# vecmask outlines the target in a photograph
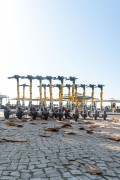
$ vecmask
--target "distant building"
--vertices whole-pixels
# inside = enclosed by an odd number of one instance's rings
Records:
[[[2,102],[3,104],[3,99],[6,99],[6,104],[7,102],[8,96],[0,94],[0,108],[2,104],[3,106]]]

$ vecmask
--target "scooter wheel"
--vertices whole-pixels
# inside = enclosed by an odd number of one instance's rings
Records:
[[[9,119],[9,113],[5,112],[4,115],[5,119]]]
[[[68,114],[65,114],[65,118],[66,120],[68,116],[66,115]]]
[[[75,117],[75,121],[77,121],[77,117]]]
[[[97,120],[97,115],[95,113],[93,116],[93,120]]]
[[[106,120],[107,116],[106,112],[104,112],[103,116],[103,120]]]
[[[56,119],[57,117],[56,113],[55,115],[54,115]]]
[[[62,117],[60,115],[59,117],[59,121],[61,121]]]
[[[36,116],[33,116],[34,121],[36,118]]]
[[[17,117],[18,119],[22,119],[22,115],[18,115]]]
[[[44,119],[47,120],[48,118],[48,116],[45,116]]]

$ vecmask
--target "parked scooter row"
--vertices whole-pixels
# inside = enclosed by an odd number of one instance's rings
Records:
[[[7,106],[6,106],[4,111],[4,115],[6,119],[12,114],[14,114],[20,119],[25,115],[31,116],[33,119],[40,118],[47,120],[49,117],[54,118],[52,117],[57,118],[60,120],[64,117],[65,118],[74,118],[76,122],[77,121],[79,117],[80,114],[83,119],[86,119],[87,117],[91,117],[95,119],[95,120],[99,117],[104,119],[105,120],[107,116],[105,110],[104,112],[102,104],[103,98],[103,86],[105,85],[98,85],[98,86],[91,84],[88,86],[84,84],[79,85],[75,83],[77,79],[76,77],[71,77],[67,78],[62,76],[55,77],[49,76],[44,77],[40,76],[33,77],[32,75],[23,76],[15,75],[13,77],[9,77],[9,79],[13,78],[17,80],[17,105],[15,110],[9,108],[11,107]],[[39,108],[36,108],[32,103],[32,80],[33,80],[35,79],[39,80],[39,91],[40,95]],[[95,104],[94,99],[94,88],[97,87],[101,89],[100,97],[101,109],[100,111],[97,110],[94,104]],[[53,87],[57,87],[59,90],[59,100],[58,98],[59,104],[59,106],[56,110],[53,105],[54,98],[53,100],[52,89]],[[91,109],[88,110],[87,106],[86,105],[86,87],[92,88],[92,96],[91,94],[92,100],[92,104]],[[83,88],[83,108],[80,112],[78,106],[79,102],[78,93],[77,89],[80,88],[78,87]],[[63,90],[64,86],[68,88],[68,98],[67,100],[69,105],[65,108],[63,106]],[[29,104],[27,109],[25,109],[25,87],[29,87],[30,91],[30,99]],[[49,88],[50,96],[49,100],[50,102],[49,107],[47,107],[46,101],[46,90],[47,86]],[[30,83],[29,85],[24,84],[20,85],[19,83],[19,79],[28,79]],[[20,92],[19,87],[21,86],[23,87],[23,91],[22,106],[20,103]],[[58,80],[62,83],[60,84],[52,84],[52,80]],[[64,80],[68,80],[72,82],[72,85],[68,84],[64,85]],[[49,84],[47,85],[42,83],[43,80],[48,80]],[[44,99],[42,96],[42,88],[44,88]],[[72,93],[69,92],[72,87]]]
[[[33,118],[35,121],[36,117],[37,119],[41,119],[48,120],[50,118],[60,119],[58,120],[61,121],[63,119],[74,119],[76,122],[81,116],[84,120],[85,119],[88,117],[93,118],[95,120],[97,120],[97,118],[103,118],[105,121],[107,117],[106,111],[103,111],[101,114],[101,111],[99,111],[92,107],[92,110],[89,109],[85,106],[84,106],[82,111],[79,111],[78,107],[76,106],[72,111],[72,108],[68,107],[64,108],[65,107],[59,108],[54,108],[52,109],[45,106],[44,105],[39,108],[39,109],[34,106],[31,105],[30,107],[30,104],[27,110],[22,106],[20,105],[14,110],[9,108],[11,107],[7,106],[6,106],[4,110],[4,117],[7,119],[9,119],[10,115],[14,114],[15,115],[16,115],[18,119],[22,119],[23,116],[29,116]]]

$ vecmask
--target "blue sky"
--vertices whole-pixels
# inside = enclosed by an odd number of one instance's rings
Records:
[[[79,79],[75,82],[78,84],[84,83],[85,84],[104,84],[104,99],[109,98],[116,98],[120,99],[120,87],[119,83],[120,71],[120,10],[120,0],[0,0],[0,69],[0,93],[9,95],[11,98],[16,96],[16,80],[8,80],[7,77],[15,74],[24,75],[40,75],[45,76],[47,75],[56,76],[60,75],[69,77],[70,76],[75,76]],[[39,97],[39,92],[36,86],[40,84],[36,79],[33,83],[33,97]],[[99,98],[99,89],[96,89],[95,96]],[[91,95],[91,90],[87,88],[87,94]],[[20,81],[20,84],[24,83],[28,84],[27,80],[23,81]],[[26,93],[29,97],[29,91],[27,88]],[[82,93],[82,89],[78,89],[78,92]],[[48,80],[43,82],[48,83]],[[67,91],[65,88],[65,94]]]

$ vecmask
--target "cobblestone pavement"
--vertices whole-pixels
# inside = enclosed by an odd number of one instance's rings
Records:
[[[65,120],[60,122],[56,120],[51,119],[47,121],[41,120],[34,120],[35,124],[30,124],[31,121],[27,120],[27,122],[19,122],[20,125],[22,123],[23,127],[9,126],[4,122],[8,121],[1,117],[0,124],[0,138],[13,139],[28,139],[28,142],[8,142],[0,140],[0,179],[3,180],[61,180],[99,180],[103,179],[108,180],[120,180],[120,141],[114,141],[107,138],[114,135],[120,135],[120,121],[115,122],[110,120],[105,121],[101,120],[94,121],[92,120],[90,121],[96,123],[93,125],[98,125],[98,127],[94,128],[93,134],[89,134],[84,130],[80,130],[79,128],[84,126],[85,127],[91,126],[93,124],[85,124],[86,120],[79,119],[76,123],[72,120]],[[102,170],[103,174],[93,175],[88,172],[85,166],[87,164],[94,165]],[[52,132],[46,131],[43,129],[50,127],[56,127],[61,126],[63,122],[70,123],[72,127],[65,128],[61,128],[58,132]],[[65,134],[65,130],[74,131],[77,134],[73,135]],[[16,119],[15,121],[21,121]]]

